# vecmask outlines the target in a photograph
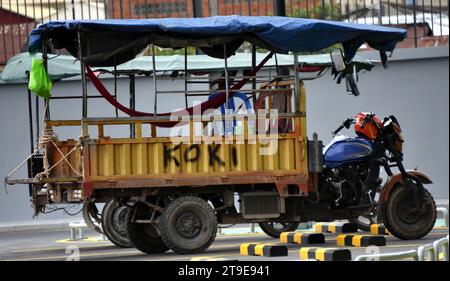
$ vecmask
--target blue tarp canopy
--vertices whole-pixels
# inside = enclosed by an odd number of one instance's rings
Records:
[[[224,45],[226,45],[226,57],[234,53],[245,40],[253,44],[278,53],[297,52],[311,52],[318,51],[338,43],[342,43],[347,61],[351,60],[360,46],[365,43],[381,52],[385,58],[384,53],[393,51],[397,42],[402,41],[406,36],[406,31],[402,29],[370,25],[356,24],[322,20],[281,17],[218,16],[203,18],[174,18],[152,19],[110,20],[82,20],[52,21],[42,25],[32,31],[29,40],[29,52],[34,53],[41,49],[43,38],[50,41],[55,49],[66,48],[73,56],[78,57],[78,36],[80,36],[83,61],[92,66],[109,66],[122,63],[132,59],[147,46],[152,43],[158,46],[168,48],[183,48],[187,46],[197,47],[210,56],[218,58],[224,58]]]

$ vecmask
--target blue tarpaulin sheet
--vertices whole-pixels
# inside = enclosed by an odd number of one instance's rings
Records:
[[[183,48],[187,46],[199,47],[207,54],[214,57],[224,57],[224,43],[227,47],[226,56],[230,56],[243,42],[247,41],[275,52],[286,53],[290,51],[295,52],[311,52],[318,51],[338,43],[342,42],[347,60],[351,59],[362,44],[366,43],[371,47],[384,53],[393,51],[397,42],[402,41],[406,36],[406,30],[396,28],[321,20],[283,17],[218,16],[203,18],[174,18],[152,19],[108,20],[83,20],[51,21],[38,27],[31,32],[29,40],[29,51],[33,53],[41,49],[43,37],[51,39],[54,47],[67,49],[72,55],[77,56],[78,52],[78,36],[81,36],[82,55],[88,64],[95,66],[119,64],[133,58],[141,51],[152,42],[161,47]]]

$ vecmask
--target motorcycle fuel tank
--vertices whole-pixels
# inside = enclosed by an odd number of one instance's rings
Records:
[[[367,160],[371,155],[373,151],[373,145],[372,141],[362,137],[357,137],[353,138],[342,136],[335,136],[332,140],[324,149],[324,160],[326,167],[331,168],[336,168],[344,164],[352,162],[361,162]]]

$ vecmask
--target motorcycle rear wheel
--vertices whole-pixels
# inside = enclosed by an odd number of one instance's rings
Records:
[[[403,185],[397,185],[391,192],[385,207],[384,218],[384,223],[387,229],[395,236],[400,239],[406,240],[419,239],[427,235],[432,229],[435,223],[437,215],[436,206],[435,202],[428,190],[424,189],[424,193],[426,205],[420,210],[415,210],[413,205],[412,192],[408,188]]]

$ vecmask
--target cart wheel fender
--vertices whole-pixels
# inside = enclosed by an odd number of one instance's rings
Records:
[[[102,229],[101,228],[101,221],[100,221],[98,209],[96,207],[94,202],[89,201],[84,203],[83,207],[82,212],[83,217],[86,224],[89,228],[94,230],[98,233],[100,234],[104,234]],[[94,223],[92,220],[93,218],[95,221]]]
[[[398,174],[393,175],[390,179],[384,186],[380,192],[380,198],[379,202],[380,206],[383,206],[388,201],[390,193],[394,187],[398,184],[402,182],[402,178],[401,173],[396,173]],[[423,184],[431,184],[432,180],[427,175],[422,172],[414,170],[408,170],[407,173],[408,173],[415,176],[421,180]]]

